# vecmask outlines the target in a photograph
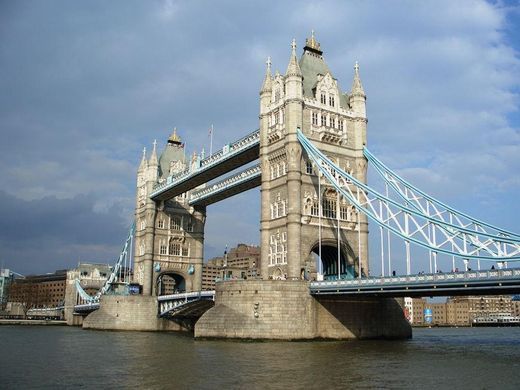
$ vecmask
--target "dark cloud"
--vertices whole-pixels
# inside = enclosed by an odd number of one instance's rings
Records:
[[[361,2],[323,1],[252,2],[102,1],[21,1],[0,3],[0,162],[2,201],[6,204],[0,207],[2,260],[51,271],[57,264],[74,264],[79,254],[85,258],[109,259],[116,256],[133,214],[136,170],[142,147],[157,139],[161,145],[176,125],[190,152],[209,146],[208,127],[215,125],[214,149],[258,128],[258,90],[262,82],[265,58],[271,54],[274,68],[284,72],[289,58],[291,38],[296,38],[300,49],[311,29],[315,29],[329,66],[344,92],[350,89],[354,62],[359,59],[363,84],[368,95],[369,145],[378,156],[417,185],[481,218],[491,216],[494,222],[520,232],[520,224],[510,216],[519,214],[518,203],[513,200],[520,189],[519,82],[518,30],[519,6],[513,3],[431,1],[421,2]],[[208,208],[206,257],[220,253],[226,244],[258,241],[259,194],[255,191]],[[233,223],[237,203],[246,211]]]

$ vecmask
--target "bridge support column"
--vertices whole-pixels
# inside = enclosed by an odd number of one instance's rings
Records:
[[[193,234],[196,239],[194,242],[195,244],[190,255],[192,264],[194,265],[194,273],[192,283],[192,291],[198,291],[202,290],[202,270],[204,255],[204,230],[206,214],[206,210],[205,206],[196,206],[193,213],[193,217],[195,221],[195,226]]]

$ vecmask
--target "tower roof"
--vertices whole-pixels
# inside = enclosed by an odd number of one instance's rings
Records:
[[[320,45],[317,41],[314,35],[314,31],[312,31],[311,38],[307,38],[303,53],[300,59],[299,63],[303,76],[303,96],[314,97],[313,90],[317,84],[318,74],[325,75],[328,73],[332,74],[324,60],[322,55],[323,53],[320,49]]]
[[[166,145],[164,149],[159,158],[159,177],[163,178],[169,175],[171,161],[176,162],[178,161],[184,164],[185,162],[185,154],[184,145],[181,141],[181,138],[177,134],[176,128],[175,127],[171,136],[170,136]]]
[[[313,91],[317,84],[319,75],[325,76],[328,72],[334,79],[334,77],[323,57],[323,52],[321,49],[320,43],[317,41],[313,30],[311,33],[311,37],[306,39],[306,44],[302,55],[299,62],[300,68],[303,75],[303,96],[315,98]],[[340,91],[340,104],[343,108],[348,106],[346,98]]]

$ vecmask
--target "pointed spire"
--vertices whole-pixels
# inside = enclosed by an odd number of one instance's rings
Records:
[[[268,57],[266,63],[266,72],[262,87],[261,92],[271,92],[272,90],[272,86],[271,65],[271,57]]]
[[[292,50],[291,55],[290,61],[286,72],[286,76],[297,76],[301,77],[302,75],[301,69],[300,69],[296,55],[296,41],[297,40],[293,39],[291,45]]]
[[[356,60],[354,68],[355,72],[352,87],[352,95],[360,95],[365,96],[365,94],[359,75],[359,65],[357,61]]]
[[[146,156],[146,147],[144,147],[143,150],[142,155],[142,157],[138,170],[141,171],[148,167]]]
[[[153,148],[151,156],[149,161],[149,165],[152,166],[158,166],[158,159],[156,150],[157,142],[155,139],[153,143]]]

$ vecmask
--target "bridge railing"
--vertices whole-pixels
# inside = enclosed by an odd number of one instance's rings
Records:
[[[513,269],[494,270],[482,271],[472,271],[449,273],[423,274],[413,275],[406,275],[382,277],[372,277],[343,280],[311,282],[310,287],[312,288],[343,286],[353,287],[376,286],[376,285],[385,286],[395,284],[419,284],[428,282],[441,283],[445,283],[467,281],[486,280],[509,279],[520,278],[520,267]]]

